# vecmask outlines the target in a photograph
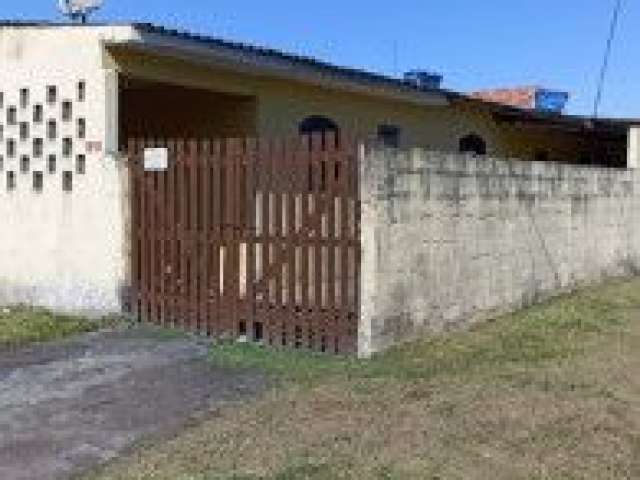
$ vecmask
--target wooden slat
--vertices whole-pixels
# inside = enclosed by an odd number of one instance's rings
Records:
[[[309,145],[310,140],[308,136],[303,136],[301,144],[301,158],[300,167],[304,180],[302,187],[301,203],[301,216],[300,235],[306,239],[310,238],[310,230],[309,225],[311,218],[310,213],[310,185],[313,180],[311,166],[311,154],[309,149],[304,147]],[[301,252],[300,259],[301,307],[307,315],[310,310],[309,289],[309,254],[310,250],[306,242],[299,246]]]
[[[201,252],[199,262],[200,273],[199,278],[200,286],[198,303],[202,322],[200,327],[201,331],[207,335],[212,335],[212,325],[211,318],[212,314],[209,299],[210,284],[211,246],[209,240],[210,227],[211,187],[210,164],[211,144],[209,140],[204,140],[200,147],[200,154],[198,165],[198,175],[201,188],[199,194],[200,213],[201,215],[198,236],[199,247]]]
[[[165,271],[165,266],[168,253],[167,248],[167,243],[165,239],[167,228],[167,211],[168,201],[166,193],[167,172],[159,172],[158,177],[158,208],[159,218],[156,237],[159,245],[157,264],[159,287],[159,323],[165,327],[167,323],[167,303],[166,299],[167,295],[167,279]],[[161,146],[166,147],[166,142],[157,142],[155,146]]]
[[[150,315],[147,321],[158,324],[157,312],[159,305],[159,296],[157,295],[158,285],[157,258],[159,254],[157,247],[157,202],[158,200],[156,191],[157,181],[157,172],[149,172],[145,174],[145,183],[147,199],[148,216],[147,233],[147,248],[149,249],[148,268],[148,304]]]
[[[295,230],[296,226],[296,198],[298,194],[297,188],[298,180],[298,169],[296,168],[298,160],[296,153],[297,142],[296,139],[289,139],[286,148],[286,182],[285,187],[287,190],[287,211],[286,220],[287,222],[286,255],[288,266],[288,291],[287,308],[289,317],[288,321],[293,322],[297,321],[296,278],[297,278],[296,263],[296,234]]]
[[[283,163],[283,144],[277,139],[271,139],[268,165],[269,171],[269,186],[268,190],[270,198],[269,217],[270,230],[267,237],[270,251],[269,256],[270,261],[268,267],[265,271],[265,275],[269,288],[269,322],[275,335],[280,337],[281,344],[283,331],[287,342],[289,336],[287,332],[288,319],[282,309],[282,265],[280,247],[282,224],[282,212],[281,183]]]
[[[140,271],[139,275],[140,281],[139,292],[139,303],[140,307],[139,316],[140,320],[144,322],[148,322],[148,298],[149,292],[148,269],[149,249],[147,243],[147,239],[148,229],[147,224],[148,220],[147,215],[147,195],[146,180],[144,171],[141,171],[139,182],[140,202],[139,218],[140,238]],[[137,146],[137,151],[143,152],[145,147],[145,143],[143,139],[138,139]]]
[[[245,294],[243,303],[244,315],[247,320],[247,324],[248,332],[254,340],[262,340],[254,335],[253,327],[257,321],[255,307],[255,293],[254,289],[255,281],[255,232],[255,220],[256,216],[255,205],[255,195],[256,189],[255,180],[255,165],[257,150],[257,141],[254,139],[248,139],[246,146],[246,153],[244,161],[246,170],[246,178],[242,179],[245,183],[244,201],[246,209],[245,216],[244,229],[242,237],[246,246],[245,273]]]
[[[175,164],[176,146],[174,141],[168,141],[167,144],[169,160],[169,164],[166,179],[166,189],[167,205],[166,209],[167,223],[165,231],[167,236],[167,257],[165,262],[164,271],[166,294],[171,296],[171,299],[167,301],[168,326],[175,326],[177,322],[177,307],[174,299],[176,294],[177,245],[176,236],[176,213],[175,209],[176,205],[176,192],[175,188],[176,182],[176,168]]]
[[[327,153],[327,196],[328,202],[326,210],[327,212],[325,245],[327,246],[327,275],[328,279],[327,288],[327,309],[330,316],[334,318],[337,310],[335,302],[336,298],[335,291],[335,277],[336,273],[335,262],[335,248],[334,243],[336,239],[335,222],[336,218],[335,211],[335,200],[337,184],[336,173],[336,163],[337,157],[336,142],[337,140],[333,134],[329,138]]]
[[[271,232],[270,201],[271,181],[272,169],[271,144],[268,140],[263,140],[260,144],[260,153],[261,158],[260,165],[261,172],[260,175],[260,187],[262,195],[261,213],[261,221],[262,225],[260,251],[261,261],[261,275],[260,280],[257,285],[260,307],[260,314],[263,319],[268,337],[271,343],[273,343],[275,332],[275,328],[273,320],[272,311],[269,307],[270,297],[269,271],[270,267],[270,255],[269,257]]]
[[[221,142],[215,139],[212,144],[211,159],[210,165],[211,169],[212,190],[211,203],[211,228],[209,232],[211,255],[210,288],[209,292],[212,312],[214,317],[212,327],[213,333],[220,336],[223,332],[223,328],[221,320],[222,313],[221,308],[220,277],[220,252],[222,237],[221,188],[221,161],[222,163]]]
[[[199,286],[201,262],[200,259],[199,228],[199,214],[201,207],[199,199],[199,161],[198,142],[194,139],[190,139],[188,143],[188,156],[187,158],[189,166],[188,194],[190,198],[189,211],[189,226],[188,237],[190,265],[190,278],[188,279],[190,292],[189,298],[190,312],[190,323],[189,328],[193,331],[199,331],[201,322],[200,313],[200,297]]]
[[[318,336],[312,334],[321,328],[327,316],[323,314],[322,301],[322,290],[323,286],[322,267],[322,217],[325,207],[325,193],[326,179],[323,178],[324,142],[327,139],[323,133],[317,133],[312,138],[312,164],[314,175],[313,195],[314,201],[314,212],[312,225],[313,231],[313,253],[314,257],[313,282],[314,297],[313,304],[313,314],[311,318],[313,322],[309,327],[311,332],[306,332],[305,336],[309,339],[308,344],[309,348],[318,349],[320,346],[318,340]]]
[[[131,211],[130,228],[131,236],[130,240],[131,258],[130,262],[131,268],[131,287],[128,300],[130,312],[133,316],[139,320],[140,308],[139,310],[140,280],[140,269],[139,265],[140,257],[140,198],[139,175],[140,169],[139,165],[140,161],[135,139],[129,139],[128,144],[129,166],[129,176]]]
[[[176,208],[176,225],[177,255],[177,271],[176,275],[177,289],[179,297],[177,312],[178,323],[181,328],[187,327],[189,323],[188,292],[188,278],[187,280],[188,254],[187,236],[188,226],[188,202],[189,200],[188,191],[186,187],[187,173],[185,162],[185,140],[179,139],[176,143],[176,189],[175,194]]]
[[[235,205],[233,204],[237,201],[236,194],[235,157],[237,153],[237,139],[227,139],[223,164],[224,170],[224,177],[221,181],[221,186],[224,190],[225,194],[220,197],[223,202],[224,255],[223,270],[224,268],[223,285],[224,290],[223,301],[223,314],[225,322],[225,330],[235,337],[238,333],[238,329],[236,311],[234,280],[236,276],[236,268],[234,242],[235,238],[233,227]]]

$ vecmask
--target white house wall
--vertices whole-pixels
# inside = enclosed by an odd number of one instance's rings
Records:
[[[126,214],[126,178],[123,166],[111,153],[117,139],[112,127],[117,124],[117,99],[112,95],[117,74],[103,68],[102,40],[124,38],[134,33],[130,27],[0,27],[0,89],[2,93],[0,155],[0,304],[30,303],[65,311],[105,313],[119,311],[121,306],[121,290],[126,281],[125,221]],[[72,101],[72,120],[65,122],[62,117],[62,102],[66,100]],[[41,158],[34,158],[33,138],[42,138],[44,146]],[[33,123],[34,104],[43,104],[43,123]],[[57,121],[56,139],[47,139],[47,123],[50,119]],[[7,111],[12,106],[17,107],[18,125],[8,125]],[[57,87],[57,100],[51,104],[47,103],[46,93],[48,85]],[[43,172],[43,187],[41,192],[34,191],[34,172]],[[72,191],[63,191],[63,172],[72,172]],[[63,139],[72,138],[72,153],[67,159],[63,155]],[[79,117],[86,120],[86,137],[78,138],[77,123]],[[19,91],[25,87],[29,92],[28,106],[21,108]],[[29,124],[29,138],[20,140],[20,121]],[[86,84],[86,99],[79,102],[77,88],[80,81]],[[8,172],[15,172],[15,190],[9,190],[7,182]],[[48,172],[49,155],[56,155],[55,172]],[[85,156],[85,174],[77,171],[80,154]],[[29,158],[28,172],[21,172],[21,159],[24,155]],[[12,138],[16,143],[15,156],[8,155],[7,147]]]

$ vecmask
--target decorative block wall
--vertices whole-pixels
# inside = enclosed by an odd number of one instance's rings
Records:
[[[71,81],[61,86],[53,84],[39,85],[35,88],[27,86],[0,91],[0,171],[4,176],[2,188],[9,192],[18,189],[29,189],[34,193],[41,193],[46,188],[58,188],[68,193],[72,193],[74,174],[83,175],[87,174],[87,113],[86,109],[87,81],[79,78],[72,87]]]
[[[126,214],[126,178],[121,164],[108,148],[109,132],[117,122],[117,112],[109,102],[109,92],[116,78],[105,61],[101,40],[126,33],[124,29],[74,26],[57,28],[39,27],[0,28],[0,159],[0,305],[22,303],[45,306],[56,310],[89,313],[107,313],[120,311],[126,264],[125,222]]]

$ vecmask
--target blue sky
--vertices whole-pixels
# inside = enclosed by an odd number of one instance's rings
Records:
[[[380,2],[368,0],[325,0],[314,2],[287,0],[260,1],[254,0],[105,0],[104,8],[94,16],[94,20],[133,20],[148,21],[318,57],[336,64],[359,67],[392,75],[416,67],[438,70],[445,75],[445,87],[465,91],[481,88],[536,84],[571,92],[570,113],[585,114],[591,112],[614,0],[400,0]],[[602,115],[640,117],[640,54],[631,46],[640,44],[640,1],[625,0],[601,109]],[[0,4],[0,17],[12,19],[59,19],[54,0],[3,0]]]

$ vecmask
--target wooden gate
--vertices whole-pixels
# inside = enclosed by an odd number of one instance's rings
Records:
[[[356,352],[360,263],[357,154],[355,141],[327,134],[284,140],[228,139],[224,140],[130,140],[128,146],[131,186],[131,311],[142,321],[202,332],[214,336],[247,337],[267,344],[347,354]],[[168,148],[169,165],[166,171],[144,171],[144,149],[150,147]]]

